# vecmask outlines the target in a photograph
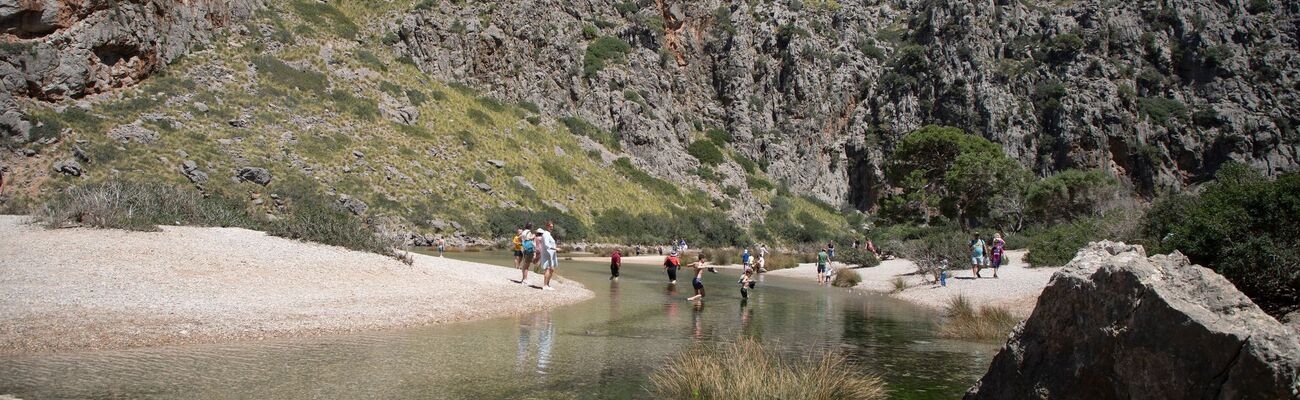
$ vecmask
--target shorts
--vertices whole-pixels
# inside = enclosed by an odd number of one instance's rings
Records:
[[[523,265],[526,266],[532,263],[534,259],[535,255],[534,251],[529,250],[522,252],[522,257]]]
[[[514,250],[513,253],[514,257],[521,257],[523,256],[523,252],[520,250]]]
[[[986,261],[985,257],[981,256],[972,256],[971,260],[971,264],[974,265],[986,265]]]
[[[825,264],[818,264],[817,267],[817,272],[819,273],[823,273],[827,270]]]
[[[704,288],[704,286],[702,282],[699,278],[695,278],[692,283],[693,287],[698,290]]]
[[[995,256],[989,258],[989,265],[994,268],[998,268],[1002,264],[1002,260],[1001,257]]]
[[[541,268],[544,270],[557,268],[558,264],[557,253],[554,251],[545,251],[541,256]]]

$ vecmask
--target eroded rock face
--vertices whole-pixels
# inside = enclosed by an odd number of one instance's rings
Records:
[[[25,138],[31,128],[11,96],[20,96],[49,101],[77,98],[139,83],[171,61],[206,43],[222,27],[234,21],[246,18],[254,11],[265,7],[266,0],[210,0],[188,1],[162,0],[0,0],[0,93],[0,136]]]
[[[1017,399],[1038,398],[1085,399],[1300,399],[1300,345],[1296,332],[1267,315],[1223,277],[1206,268],[1191,264],[1181,253],[1147,257],[1142,247],[1101,241],[1081,250],[1072,262],[1051,278],[1031,316],[1015,329],[1006,345],[995,357],[986,375],[966,394],[966,399]]]
[[[640,167],[677,182],[700,182],[690,172],[698,163],[683,150],[700,130],[723,127],[736,136],[735,151],[770,165],[766,171],[798,192],[868,210],[887,189],[882,169],[896,140],[926,123],[957,126],[995,142],[1040,175],[1071,168],[1112,170],[1146,193],[1208,179],[1223,161],[1237,159],[1270,173],[1300,169],[1300,126],[1298,28],[1293,22],[1300,10],[1288,2],[1174,0],[1158,3],[1091,0],[1048,4],[1016,1],[736,2],[715,0],[591,1],[574,3],[548,0],[533,2],[440,2],[430,10],[411,14],[401,21],[399,50],[416,60],[421,69],[441,79],[471,84],[502,100],[534,102],[549,114],[580,117],[618,136]],[[626,57],[593,72],[584,67],[589,46],[602,36],[616,37],[631,45]],[[746,187],[743,171],[730,162],[716,168],[727,186]]]

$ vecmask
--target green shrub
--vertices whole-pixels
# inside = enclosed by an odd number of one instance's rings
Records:
[[[1074,58],[1077,53],[1083,49],[1085,45],[1084,41],[1079,35],[1071,33],[1056,35],[1052,40],[1049,51],[1054,61],[1060,62],[1069,60]]]
[[[680,193],[676,186],[669,182],[652,176],[633,165],[628,157],[621,157],[613,163],[615,170],[633,182],[651,191],[672,197],[680,196]]]
[[[848,246],[840,246],[836,248],[835,261],[843,263],[851,267],[862,268],[868,268],[878,266],[880,261],[874,254],[862,248],[855,248]]]
[[[578,182],[569,171],[567,167],[558,163],[544,162],[542,166],[543,171],[549,176],[553,178],[557,183],[563,186],[568,186],[577,184]]]
[[[358,50],[356,53],[357,58],[364,63],[381,71],[388,71],[387,64],[380,60],[377,56],[370,52],[365,50]]]
[[[324,74],[310,70],[302,70],[289,66],[274,56],[264,55],[253,56],[252,61],[260,75],[267,77],[270,81],[287,87],[321,95],[325,94],[328,80]]]
[[[1064,85],[1058,82],[1048,82],[1037,84],[1033,97],[1035,103],[1038,108],[1044,111],[1049,112],[1059,111],[1062,107],[1061,100],[1068,96],[1068,91]]]
[[[477,140],[473,134],[466,130],[460,130],[454,133],[456,137],[467,149],[472,151],[476,149],[478,143]]]
[[[727,131],[719,128],[713,128],[706,131],[706,136],[715,144],[720,147],[724,147],[729,143],[734,141],[733,135]]]
[[[631,49],[630,45],[625,41],[619,38],[610,36],[602,36],[589,44],[586,50],[584,60],[583,69],[585,77],[592,78],[609,63],[622,60]]]
[[[840,354],[827,352],[795,362],[782,361],[776,352],[765,348],[758,340],[743,339],[733,344],[700,345],[684,351],[651,376],[655,392],[660,398],[729,400],[734,399],[806,399],[811,400],[852,399],[871,400],[886,398],[885,384],[879,378],[862,373]]]
[[[588,137],[603,145],[608,149],[615,152],[621,151],[621,146],[618,139],[614,134],[605,131],[591,124],[585,120],[579,117],[563,117],[559,119],[568,129],[572,134],[584,136]]]
[[[405,90],[405,94],[413,106],[419,107],[427,101],[428,97],[422,92],[418,90],[414,89]]]
[[[1183,103],[1176,100],[1164,98],[1144,98],[1139,98],[1139,109],[1142,114],[1145,115],[1158,125],[1168,127],[1176,120],[1184,120],[1187,116],[1187,108]]]
[[[1236,287],[1272,316],[1281,317],[1300,308],[1300,243],[1300,175],[1289,173],[1270,180],[1244,164],[1229,162],[1221,167],[1214,181],[1207,184],[1199,196],[1177,195],[1161,198],[1143,219],[1143,233],[1155,254],[1179,250],[1193,262],[1212,269],[1234,283]]]
[[[371,99],[356,96],[345,90],[333,90],[330,95],[330,99],[338,106],[340,110],[351,114],[363,120],[372,120],[379,115],[378,105]]]
[[[487,126],[492,124],[492,119],[489,115],[482,111],[475,108],[470,108],[466,113],[467,117],[474,123],[481,126]]]
[[[724,156],[720,150],[713,142],[705,140],[698,140],[687,146],[687,153],[699,160],[702,164],[709,165],[718,165],[724,161]]]
[[[502,112],[506,110],[506,106],[495,98],[487,96],[480,96],[475,99],[477,103],[481,104],[487,109],[493,112]]]
[[[1090,242],[1107,238],[1099,237],[1100,221],[1096,218],[1083,218],[1070,222],[1039,229],[1032,229],[1026,233],[1030,236],[1029,245],[1029,251],[1024,260],[1033,267],[1050,267],[1061,266],[1069,262],[1079,250]]]
[[[650,213],[631,214],[621,209],[609,209],[599,212],[594,217],[596,233],[608,239],[621,239],[624,243],[643,244],[652,244],[661,243],[670,238],[681,238],[699,247],[720,246],[741,246],[749,241],[742,230],[721,211],[696,207],[690,208],[677,208],[666,214]]]
[[[770,182],[760,177],[753,175],[748,175],[746,178],[746,183],[748,187],[752,190],[770,190],[774,188],[774,185]]]
[[[579,241],[588,238],[588,228],[584,223],[571,215],[550,207],[542,207],[538,209],[496,209],[488,213],[485,230],[481,233],[493,238],[509,238],[514,236],[518,229],[522,229],[530,221],[534,227],[544,227],[547,222],[552,222],[556,225],[552,233],[557,240]]]
[[[1117,179],[1100,170],[1081,171],[1077,170],[1065,170],[1031,184],[1028,189],[1026,195],[1030,213],[1040,222],[1049,223],[1068,221],[1083,217],[1099,217],[1105,210],[1108,201],[1114,199],[1119,193],[1120,187]]]
[[[540,114],[540,110],[539,106],[535,103],[528,101],[522,101],[519,103],[519,107],[530,112],[534,114]]]
[[[328,29],[338,36],[345,39],[354,39],[358,32],[358,26],[349,18],[330,4],[315,1],[301,0],[296,0],[291,4],[298,15],[311,24]]]

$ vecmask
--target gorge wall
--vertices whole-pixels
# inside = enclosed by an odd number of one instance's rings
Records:
[[[926,123],[957,126],[1002,145],[1011,156],[1041,175],[1069,168],[1104,168],[1125,179],[1146,195],[1208,179],[1222,162],[1235,158],[1271,174],[1300,168],[1297,84],[1300,79],[1296,18],[1300,4],[1260,0],[1081,1],[1064,3],[1012,1],[947,2],[922,0],[749,2],[659,0],[611,1],[534,0],[511,2],[427,2],[400,22],[396,47],[434,77],[469,85],[506,100],[531,102],[552,115],[579,117],[615,134],[641,167],[677,181],[699,181],[689,172],[699,163],[683,150],[703,130],[722,127],[736,136],[733,149],[755,160],[796,192],[869,210],[889,187],[883,173],[893,142]],[[591,49],[609,36],[630,44],[625,56]],[[739,166],[730,162],[717,168],[728,185],[745,187]]]
[[[12,96],[50,101],[78,98],[136,84],[197,47],[206,45],[222,26],[247,17],[265,5],[265,0],[202,0],[188,1],[154,0],[0,0],[0,138],[17,138],[19,142],[25,141],[32,126]]]

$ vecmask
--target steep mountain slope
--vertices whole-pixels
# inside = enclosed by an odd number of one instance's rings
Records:
[[[1297,86],[1300,79],[1296,20],[1300,5],[1272,0],[1046,1],[955,2],[926,0],[849,1],[815,0],[785,2],[761,1],[598,0],[507,2],[429,2],[401,21],[399,49],[435,77],[469,83],[503,99],[533,101],[548,111],[579,116],[613,133],[656,173],[689,181],[697,162],[683,151],[702,131],[720,127],[738,139],[732,147],[796,190],[836,204],[845,202],[869,210],[889,187],[882,169],[897,138],[927,123],[953,125],[988,138],[1040,175],[1070,168],[1102,168],[1121,176],[1147,195],[1208,179],[1223,161],[1235,158],[1272,173],[1300,168]],[[739,166],[728,163],[716,168],[732,174]]]
[[[228,29],[207,31],[185,46],[191,52],[182,56],[145,46],[106,65],[112,68],[139,67],[134,74],[105,76],[92,73],[58,80],[37,69],[15,75],[20,81],[97,82],[66,91],[67,85],[36,85],[37,92],[19,90],[11,109],[22,117],[5,136],[6,196],[9,202],[48,195],[68,185],[107,180],[162,181],[247,200],[250,208],[273,219],[286,211],[281,198],[305,194],[324,194],[379,228],[412,233],[412,242],[427,243],[434,233],[464,239],[499,237],[526,221],[556,220],[567,239],[665,241],[672,235],[715,244],[745,243],[748,230],[726,218],[737,190],[721,186],[712,194],[651,176],[602,131],[577,118],[551,119],[530,102],[506,104],[462,84],[439,82],[390,50],[396,39],[387,21],[397,21],[416,4],[409,2],[321,2],[298,0],[250,5],[246,18],[221,20]],[[756,171],[738,178],[765,188],[746,194],[778,206],[793,222],[761,233],[764,240],[780,239],[785,228],[802,228],[801,220],[815,220],[831,235],[848,227],[837,211],[785,191]],[[54,55],[89,47],[77,40],[88,25],[71,25],[53,36],[24,36],[21,31],[6,31],[9,48],[22,49],[24,56],[5,60],[23,68]],[[108,5],[87,15],[85,20],[111,20],[118,9]],[[155,32],[109,32],[148,44]],[[152,1],[124,5],[128,9],[158,7]],[[187,15],[204,11],[204,7],[170,12]],[[630,220],[653,228],[634,227]],[[92,69],[104,61],[91,59]]]

